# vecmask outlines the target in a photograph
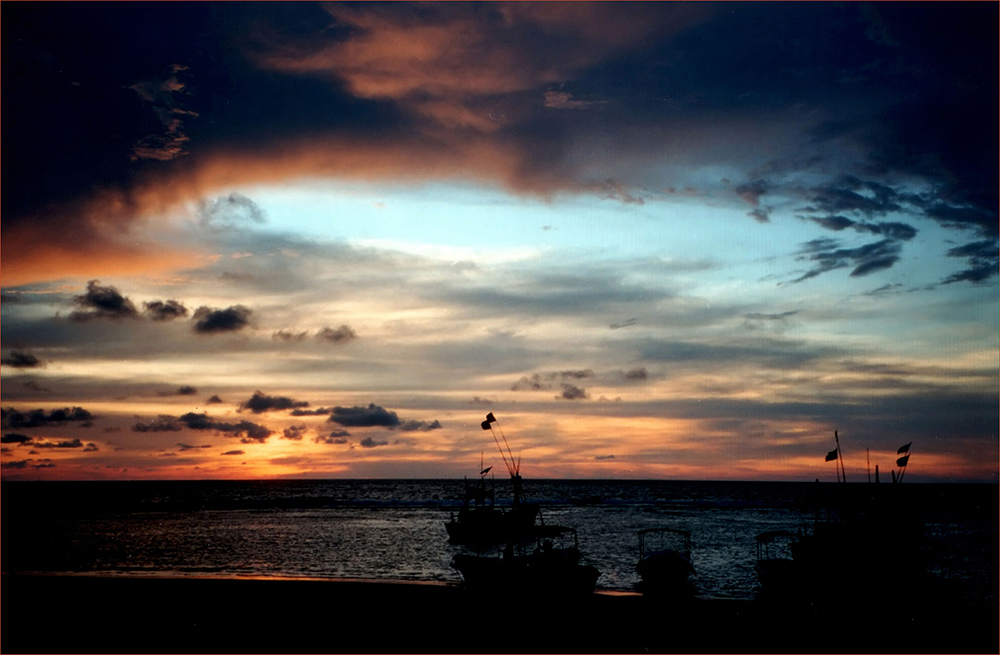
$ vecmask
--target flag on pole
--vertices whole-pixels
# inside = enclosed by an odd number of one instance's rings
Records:
[[[487,413],[486,420],[481,423],[482,430],[489,430],[491,423],[497,421],[492,413]]]
[[[905,455],[905,456],[898,458],[896,462],[896,465],[900,467],[904,467],[907,465],[908,461],[909,455]]]
[[[900,454],[907,453],[912,443],[913,442],[910,442],[905,445],[901,447],[897,450],[897,454]]]
[[[834,449],[827,454],[825,460],[827,462],[836,460],[838,456],[838,450]]]
[[[488,473],[492,468],[492,466],[491,466],[481,470],[480,475],[484,475]]]

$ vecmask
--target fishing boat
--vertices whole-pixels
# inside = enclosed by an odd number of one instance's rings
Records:
[[[461,575],[466,589],[499,593],[532,593],[540,595],[576,595],[593,593],[600,571],[583,557],[579,549],[577,532],[573,528],[561,526],[545,526],[535,529],[533,549],[530,542],[509,542],[502,550],[498,548],[494,555],[476,555],[461,553],[454,556],[451,564]]]
[[[639,544],[639,559],[635,568],[641,579],[638,588],[645,595],[667,596],[676,597],[690,595],[694,589],[689,577],[695,573],[691,560],[691,534],[686,530],[664,527],[643,529],[638,532]]]
[[[512,477],[514,494],[512,504],[504,508],[496,506],[495,485],[486,486],[485,475],[489,472],[488,468],[481,471],[479,484],[472,484],[466,479],[462,506],[459,510],[457,516],[452,515],[446,525],[450,543],[469,546],[475,548],[486,547],[531,535],[540,516],[538,505],[524,501],[520,475]]]
[[[826,461],[837,461],[839,468],[837,485],[817,485],[813,499],[816,509],[816,517],[811,531],[800,535],[791,545],[791,553],[803,585],[813,597],[828,600],[856,600],[858,590],[866,589],[892,571],[897,596],[929,585],[924,546],[926,542],[925,527],[920,510],[902,482],[910,459],[911,442],[897,449],[899,471],[892,471],[892,484],[881,484],[877,464],[874,483],[847,486],[839,437],[835,431],[837,448],[826,455]]]
[[[755,535],[756,551],[756,560],[754,568],[760,584],[762,597],[774,599],[787,599],[797,597],[802,583],[802,572],[792,557],[791,547],[797,542],[798,535],[788,530],[770,530]]]
[[[501,507],[496,506],[495,485],[486,488],[486,477],[493,467],[484,468],[481,457],[479,484],[470,484],[466,477],[463,504],[457,516],[451,516],[445,527],[452,544],[481,548],[532,537],[537,526],[536,522],[541,521],[539,506],[526,500],[523,488],[523,481],[520,475],[520,459],[515,462],[504,435],[500,432],[507,449],[506,455],[494,432],[493,436],[509,473],[512,487],[512,500],[509,506]],[[496,420],[491,411],[482,424],[483,430],[491,429]]]

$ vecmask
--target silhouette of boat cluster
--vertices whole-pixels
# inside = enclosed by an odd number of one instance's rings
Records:
[[[519,461],[515,462],[504,435],[500,433],[507,451],[500,444],[493,429],[496,419],[491,412],[482,423],[482,429],[491,431],[510,476],[513,493],[511,505],[504,509],[496,507],[494,488],[486,489],[486,476],[492,468],[481,468],[478,484],[466,483],[462,509],[446,525],[450,543],[467,546],[480,552],[455,554],[451,565],[460,573],[467,588],[482,591],[553,594],[577,594],[594,592],[600,571],[584,558],[579,548],[577,531],[573,527],[545,525],[538,505],[527,501],[524,494]]]
[[[756,570],[762,600],[819,603],[828,600],[842,600],[891,569],[907,572],[895,588],[905,591],[913,585],[927,585],[921,554],[923,524],[903,508],[895,491],[899,485],[868,485],[850,490],[839,483],[834,498],[815,498],[816,516],[812,530],[770,530],[756,535]],[[546,594],[586,594],[595,591],[600,572],[581,553],[576,529],[565,526],[546,525],[539,506],[525,499],[519,459],[516,463],[501,429],[499,440],[494,430],[497,420],[491,412],[481,426],[491,432],[510,475],[513,499],[509,506],[497,507],[494,484],[487,487],[487,476],[493,467],[481,468],[477,483],[466,480],[462,508],[446,524],[450,542],[475,551],[456,554],[451,561],[467,588],[483,591]],[[692,533],[682,528],[657,526],[638,530],[637,590],[647,597],[676,601],[692,598],[697,590],[691,579],[696,573],[692,560]],[[909,456],[910,443],[899,449],[901,474],[892,473],[893,483],[901,482]],[[837,449],[826,456],[827,461],[838,461],[838,483],[843,468],[838,436]]]

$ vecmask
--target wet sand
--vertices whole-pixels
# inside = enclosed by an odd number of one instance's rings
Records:
[[[998,620],[996,608],[973,610],[953,601],[910,603],[907,609],[886,600],[853,606],[817,607],[804,603],[779,606],[763,602],[695,599],[679,602],[658,601],[634,594],[595,594],[575,599],[472,594],[454,585],[342,580],[42,575],[4,575],[0,580],[0,652],[125,653],[395,653],[563,653],[671,652],[676,653],[879,653],[883,652],[936,653],[998,652]]]

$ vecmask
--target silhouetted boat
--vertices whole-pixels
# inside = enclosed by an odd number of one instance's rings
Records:
[[[755,569],[761,588],[761,595],[766,598],[777,599],[788,599],[797,597],[801,591],[802,573],[792,557],[792,545],[799,539],[796,534],[787,530],[772,530],[755,535],[756,551]]]
[[[880,484],[877,464],[875,471],[875,483],[852,485],[844,483],[846,477],[842,472],[838,477],[839,485],[816,485],[816,518],[811,532],[802,534],[790,545],[795,566],[808,593],[815,599],[856,601],[859,591],[895,572],[893,584],[897,597],[930,585],[924,554],[925,526],[902,481],[910,458],[911,441],[898,449],[896,463],[901,470],[892,472],[892,484]],[[836,431],[837,449],[827,454],[826,460],[842,462],[838,435]]]
[[[689,578],[695,572],[691,560],[691,534],[685,530],[670,528],[650,528],[638,531],[639,543],[639,559],[635,568],[641,579],[638,588],[644,595],[653,595],[679,597],[693,594],[693,585]]]
[[[482,473],[478,484],[470,484],[466,478],[462,508],[458,512],[457,517],[453,515],[446,524],[450,543],[473,547],[483,547],[531,536],[540,513],[538,505],[526,502],[523,496],[521,477],[516,474],[512,476],[513,490],[513,501],[509,507],[503,508],[496,506],[494,486],[487,489],[485,476],[489,469],[485,469]]]
[[[572,528],[560,526],[540,526],[535,529],[534,549],[529,552],[530,542],[509,542],[502,552],[498,549],[494,556],[459,554],[453,556],[452,565],[461,574],[465,586],[472,590],[500,593],[555,595],[572,595],[593,593],[600,573],[596,567],[586,562],[579,549],[577,531]]]
[[[523,481],[520,475],[520,459],[515,463],[508,444],[506,455],[495,434],[492,434],[511,478],[513,498],[510,505],[504,508],[496,507],[494,486],[487,491],[485,477],[493,467],[484,468],[481,460],[479,485],[471,485],[466,477],[463,504],[456,518],[454,514],[446,524],[450,542],[475,548],[484,547],[532,537],[540,516],[539,506],[526,501],[523,489]],[[483,430],[492,430],[492,424],[497,421],[491,411],[482,423]],[[506,446],[507,440],[500,432]]]

